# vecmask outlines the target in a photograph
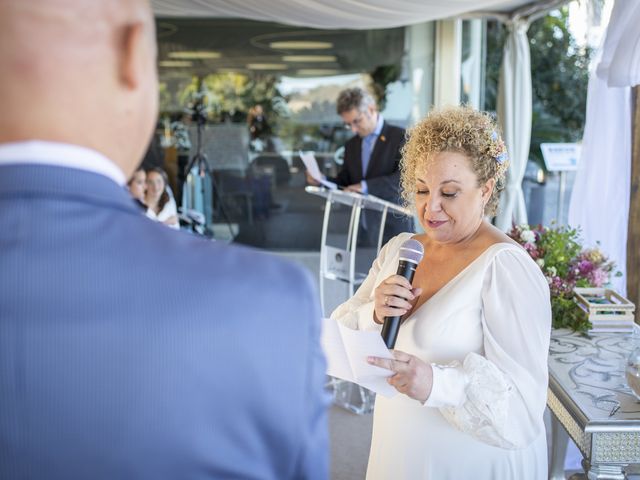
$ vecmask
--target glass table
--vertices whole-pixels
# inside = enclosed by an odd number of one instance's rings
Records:
[[[583,335],[563,329],[553,330],[551,339],[549,357],[549,384],[547,405],[553,414],[552,425],[553,448],[550,469],[550,480],[564,479],[563,465],[567,442],[567,434],[576,444],[583,456],[583,465],[589,479],[623,480],[628,472],[635,471],[640,464],[640,405],[627,384],[625,377],[625,366],[627,357],[638,344],[640,338],[637,327],[633,334],[605,333]]]

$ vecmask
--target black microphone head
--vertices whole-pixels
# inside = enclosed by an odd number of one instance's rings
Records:
[[[402,244],[399,251],[399,261],[407,261],[415,264],[419,264],[423,257],[424,253],[424,249],[421,243],[414,239],[409,239]]]

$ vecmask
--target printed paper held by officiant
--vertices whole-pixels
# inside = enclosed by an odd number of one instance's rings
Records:
[[[333,182],[328,181],[321,173],[318,167],[317,161],[313,153],[314,152],[305,152],[299,151],[300,157],[304,164],[306,169],[306,173],[307,177],[312,179],[318,184],[322,185],[331,190],[337,189],[337,184]]]

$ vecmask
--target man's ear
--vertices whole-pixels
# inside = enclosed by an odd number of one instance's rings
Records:
[[[137,88],[141,81],[145,62],[145,55],[149,54],[144,33],[144,25],[140,22],[132,24],[125,25],[121,41],[120,56],[120,81],[129,89],[133,89]]]

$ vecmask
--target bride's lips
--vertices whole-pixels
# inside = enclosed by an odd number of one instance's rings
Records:
[[[439,221],[431,220],[427,220],[427,223],[430,228],[437,228],[446,223],[446,221]]]

